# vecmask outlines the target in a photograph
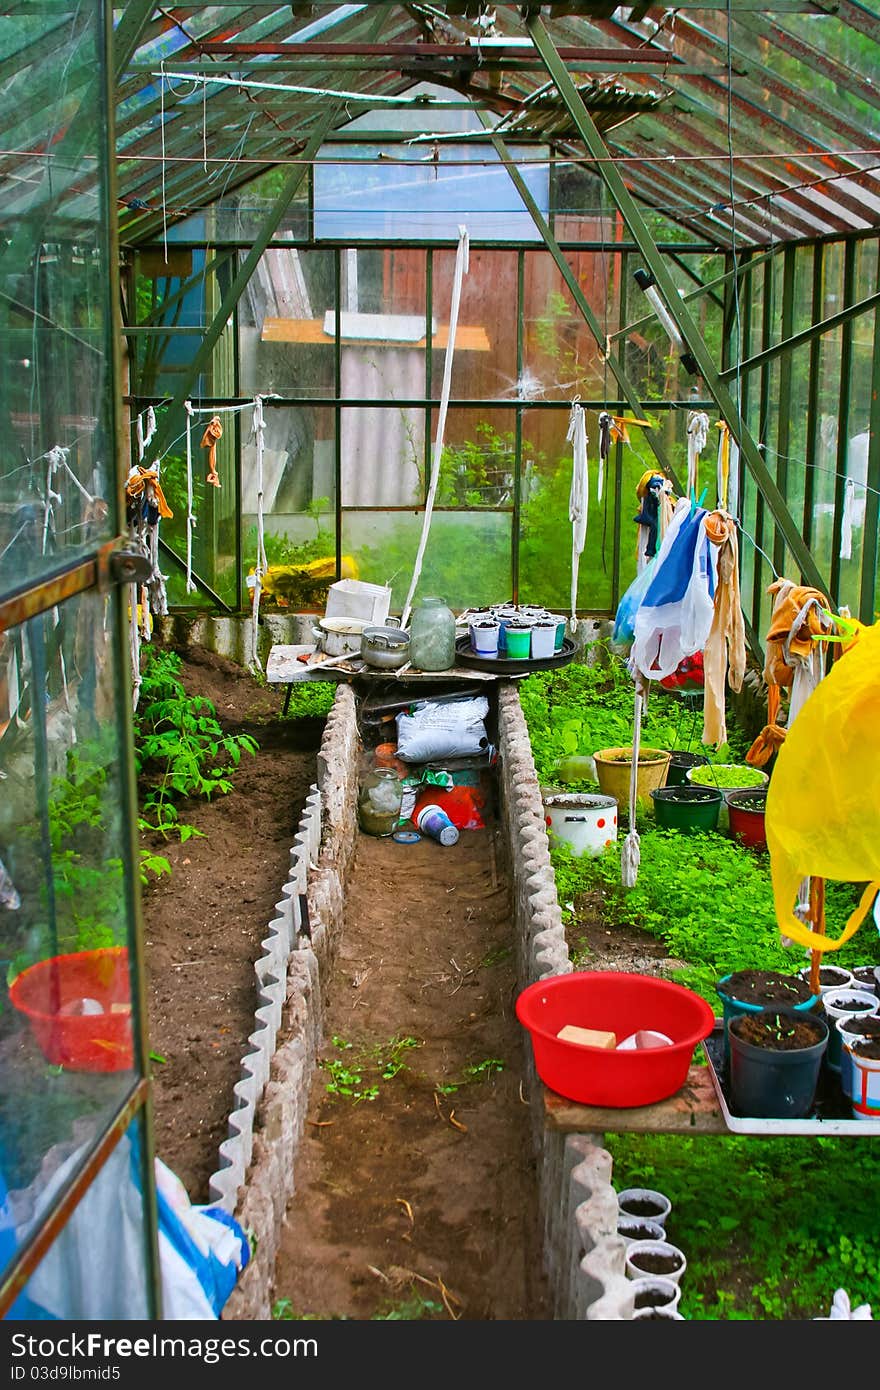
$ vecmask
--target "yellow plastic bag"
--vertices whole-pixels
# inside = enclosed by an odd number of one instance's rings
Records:
[[[779,751],[767,793],[765,822],[776,916],[781,933],[801,945],[822,952],[837,950],[857,932],[880,886],[880,624],[859,628],[858,635],[806,701]],[[812,931],[793,914],[800,881],[807,876],[868,884],[859,904],[836,941]]]

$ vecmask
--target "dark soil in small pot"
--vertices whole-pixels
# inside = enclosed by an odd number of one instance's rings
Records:
[[[639,1252],[638,1259],[631,1262],[641,1271],[647,1274],[668,1275],[674,1275],[681,1267],[681,1261],[678,1256],[661,1252]]]
[[[843,1012],[850,1012],[856,1014],[861,1013],[865,1013],[874,1006],[855,996],[845,996],[834,998],[834,1008]]]
[[[653,1291],[646,1290],[637,1294],[634,1299],[634,1308],[639,1309],[648,1307],[653,1308],[670,1306],[674,1299],[674,1295],[670,1293],[664,1296],[662,1293]]]
[[[655,1203],[649,1200],[641,1199],[628,1199],[625,1208],[621,1205],[621,1212],[632,1217],[644,1217],[650,1219],[656,1219],[662,1209]]]
[[[854,1050],[858,1056],[869,1058],[875,1060],[880,1060],[880,1038],[867,1038],[860,1041],[854,1045]]]
[[[764,815],[766,804],[766,791],[761,789],[741,789],[728,793],[728,806],[732,805],[738,810]]]
[[[618,1233],[623,1234],[630,1240],[640,1240],[663,1239],[663,1229],[657,1222],[639,1223],[631,1223],[626,1219],[622,1219],[618,1224]]]
[[[875,991],[876,987],[876,978],[874,974],[875,966],[858,966],[853,968],[851,972],[854,978],[858,983],[859,987],[871,991]]]
[[[846,1022],[845,1029],[848,1035],[875,1038],[880,1038],[880,1017],[870,1015],[865,1017],[854,1017]]]
[[[720,993],[741,1003],[746,1003],[761,1007],[776,1004],[783,1004],[790,1008],[808,1001],[812,996],[808,982],[798,976],[764,970],[751,969],[734,972],[716,985]]]
[[[832,966],[820,967],[819,974],[819,982],[821,987],[833,987],[838,984],[846,983],[846,977],[843,972],[836,967]]]
[[[810,1047],[819,1042],[823,1034],[823,1028],[808,1016],[797,1018],[790,1012],[740,1015],[730,1023],[730,1030],[741,1040],[763,1049],[777,1051],[790,1051]]]

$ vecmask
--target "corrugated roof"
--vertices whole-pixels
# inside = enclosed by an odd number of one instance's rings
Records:
[[[828,2],[732,0],[714,4],[541,6],[448,4],[280,5],[271,3],[162,6],[132,0],[114,10],[118,55],[116,116],[121,239],[139,242],[279,163],[294,162],[319,121],[336,105],[335,129],[426,82],[445,88],[452,102],[467,94],[497,116],[520,145],[528,135],[582,158],[584,147],[527,35],[524,11],[539,11],[633,194],[696,237],[721,245],[771,242],[870,230],[880,225],[880,14],[854,0]],[[50,24],[23,0],[17,22],[0,41],[0,113],[4,127],[0,174],[7,213],[25,206],[59,132],[45,130],[46,96],[62,82],[71,123],[88,118],[81,107],[91,74],[71,37],[89,24],[74,4]],[[95,177],[81,167],[68,188],[56,178],[52,196],[66,198],[71,218],[94,197]],[[421,109],[426,133],[435,129],[438,106],[426,99]]]

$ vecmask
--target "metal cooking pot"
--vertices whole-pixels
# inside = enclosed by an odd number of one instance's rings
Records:
[[[368,625],[368,620],[351,617],[324,618],[320,619],[318,627],[313,627],[312,631],[317,639],[317,644],[328,656],[356,654],[360,653],[362,632]]]
[[[361,639],[361,656],[368,665],[381,669],[398,669],[406,664],[410,658],[410,635],[408,631],[389,626],[365,627]]]

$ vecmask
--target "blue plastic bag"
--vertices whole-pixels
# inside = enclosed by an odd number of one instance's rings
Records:
[[[634,638],[635,615],[650,584],[656,563],[656,556],[650,559],[625,592],[618,605],[612,637],[613,642],[619,644],[631,643]]]

